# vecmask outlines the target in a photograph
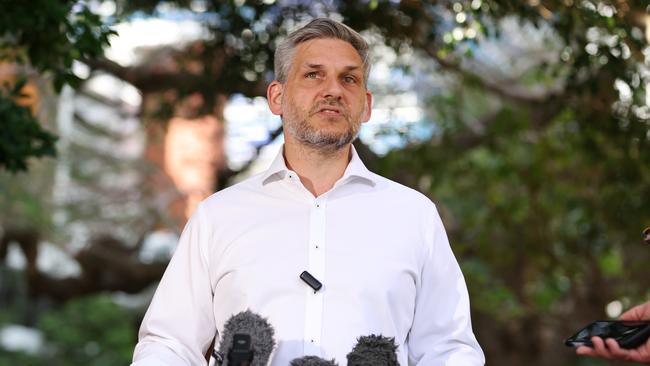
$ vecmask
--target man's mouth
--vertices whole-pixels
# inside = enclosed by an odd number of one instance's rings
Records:
[[[310,114],[317,114],[324,117],[340,117],[345,115],[345,109],[340,105],[325,103],[319,103],[311,110],[314,111]]]
[[[336,107],[323,107],[318,110],[318,113],[331,116],[337,116],[342,115],[342,110]]]

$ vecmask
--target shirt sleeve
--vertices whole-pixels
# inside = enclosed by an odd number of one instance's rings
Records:
[[[190,219],[184,229],[175,252],[160,282],[140,327],[138,343],[135,348],[132,366],[164,366],[207,365],[204,355],[216,334],[216,329],[213,311],[213,294],[210,280],[208,262],[206,255],[210,234],[205,220],[201,219],[202,210],[200,204],[195,213]]]
[[[417,291],[414,318],[408,338],[410,364],[421,366],[477,366],[486,364],[484,355],[472,331],[470,314],[469,297],[463,275],[450,247],[446,233],[441,220],[434,206],[428,216],[427,232],[428,248],[428,255],[422,267],[421,278]]]

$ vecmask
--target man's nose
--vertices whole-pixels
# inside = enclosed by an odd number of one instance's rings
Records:
[[[342,96],[343,90],[343,86],[341,85],[341,81],[337,78],[327,78],[324,83],[323,88],[322,94],[323,98],[333,98],[338,99]]]

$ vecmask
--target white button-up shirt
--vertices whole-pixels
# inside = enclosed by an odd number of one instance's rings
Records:
[[[303,186],[297,174],[287,168],[281,151],[267,171],[216,193],[201,203],[184,230],[177,249],[160,283],[143,321],[134,355],[134,366],[187,365],[206,365],[204,355],[215,335],[217,344],[225,322],[234,314],[247,309],[266,317],[275,329],[276,348],[272,356],[271,366],[288,366],[291,360],[309,354],[346,364],[346,357],[361,335],[379,334],[396,338],[399,364],[462,366],[484,365],[484,356],[471,328],[468,293],[461,271],[450,248],[444,228],[434,204],[422,194],[368,171],[352,148],[352,157],[345,172],[330,191],[316,198]],[[306,270],[324,285],[318,292],[307,286],[298,276]]]

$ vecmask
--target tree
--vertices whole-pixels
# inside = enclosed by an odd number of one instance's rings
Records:
[[[53,2],[45,0],[32,2],[8,2],[3,5],[3,11],[0,17],[0,60],[6,63],[23,66],[12,85],[6,83],[0,90],[0,120],[2,133],[0,137],[0,169],[4,168],[12,172],[27,170],[27,160],[31,157],[55,156],[54,144],[56,139],[52,134],[43,129],[27,106],[21,103],[22,91],[29,75],[35,72],[50,74],[54,87],[58,92],[65,83],[76,85],[81,81],[72,72],[73,61],[82,58],[95,58],[103,53],[103,47],[108,44],[108,37],[114,33],[101,21],[100,17],[84,6],[72,1]],[[38,9],[38,17],[34,13],[34,9]]]

